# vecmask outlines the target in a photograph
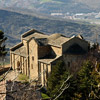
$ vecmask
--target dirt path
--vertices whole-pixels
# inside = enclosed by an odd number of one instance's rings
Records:
[[[12,71],[9,72],[9,74],[7,74],[6,78],[6,82],[8,80],[17,80],[18,78],[18,72],[12,70]]]
[[[19,76],[18,72],[12,70],[7,74],[6,79],[1,82],[0,83],[0,93],[3,93],[4,92],[5,94],[6,90],[6,81],[10,81],[8,80],[14,81],[18,79],[18,74]],[[6,95],[4,94],[0,94],[0,100],[4,100],[4,99]]]

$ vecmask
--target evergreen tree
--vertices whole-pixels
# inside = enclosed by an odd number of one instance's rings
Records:
[[[99,100],[100,99],[98,93],[99,92],[98,87],[97,87],[100,82],[99,78],[100,80],[100,75],[98,75],[98,74],[95,70],[95,68],[94,68],[92,63],[89,61],[85,62],[85,63],[82,67],[82,68],[79,72],[77,76],[77,90],[75,94],[76,98],[73,100]]]
[[[63,62],[61,61],[60,61],[54,66],[53,66],[51,75],[50,76],[48,80],[48,94],[53,98],[55,98],[64,88],[68,83],[69,85],[70,86],[66,89],[64,91],[59,97],[59,98],[56,99],[59,100],[100,100],[100,75],[96,72],[95,68],[91,62],[90,61],[86,61],[83,65],[81,69],[77,74],[76,76],[73,76],[68,79],[69,80],[65,82],[63,86],[62,85],[64,81],[70,76],[70,73],[66,70]],[[62,86],[62,89],[60,89],[61,87]]]
[[[4,43],[6,39],[7,41],[7,37],[4,36],[4,32],[0,31],[0,57],[4,56],[8,53],[7,52],[5,49],[5,44]]]
[[[74,93],[73,92],[75,91],[76,83],[74,79],[73,81],[73,77],[72,79],[70,74],[66,69],[63,62],[61,61],[60,61],[54,66],[53,66],[51,75],[50,76],[48,80],[48,87],[47,91],[48,89],[48,94],[53,98],[54,98],[61,93],[64,88],[69,85],[70,86],[66,89],[64,91],[59,97],[59,98],[56,99],[58,100],[68,100],[66,99],[71,100],[72,97]]]
[[[52,72],[49,78],[48,79],[48,93],[49,93],[51,97],[53,97],[55,93],[56,93],[59,88],[58,88],[60,83],[61,77],[61,76],[64,72],[64,67],[62,66],[64,66],[63,62],[59,61],[59,63],[58,61],[56,65],[52,67]]]

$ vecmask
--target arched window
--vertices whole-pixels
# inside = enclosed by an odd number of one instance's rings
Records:
[[[20,70],[21,66],[20,67],[20,62],[18,60],[17,65],[17,70]]]

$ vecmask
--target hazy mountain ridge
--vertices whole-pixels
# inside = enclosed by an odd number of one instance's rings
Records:
[[[100,1],[98,0],[93,1],[95,0],[90,1],[92,0],[85,0],[87,1],[81,0],[0,0],[0,6],[1,8],[5,7],[3,8],[9,7],[16,8],[25,9],[34,10],[44,13],[49,14],[53,12],[60,12],[64,13],[67,12],[65,13],[69,12],[74,13],[83,12],[81,13],[88,12],[99,12],[100,8]]]
[[[95,33],[99,33],[100,31],[100,26],[89,25],[87,24],[79,23],[79,22],[77,23],[73,21],[67,20],[68,21],[59,20],[55,20],[43,18],[40,18],[35,16],[31,16],[23,14],[21,14],[13,12],[2,10],[0,10],[0,29],[3,30],[8,38],[7,46],[10,47],[14,45],[19,42],[20,42],[21,34],[22,34],[28,30],[32,29],[33,28],[45,33],[46,34],[57,33],[61,33],[69,37],[70,36],[76,35],[80,34],[87,39],[91,40],[96,42],[96,37]],[[98,39],[100,43],[100,35],[98,38]]]
[[[99,9],[100,11],[100,0],[76,0],[76,2],[80,2],[84,4],[89,6],[89,7],[93,9],[97,9],[98,10]]]

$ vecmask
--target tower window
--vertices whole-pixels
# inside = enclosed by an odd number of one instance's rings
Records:
[[[32,55],[32,59],[34,62],[34,57]]]
[[[20,66],[21,68],[20,63],[18,60],[17,65],[17,70],[20,70]]]
[[[33,69],[33,64],[31,64],[31,69]]]

